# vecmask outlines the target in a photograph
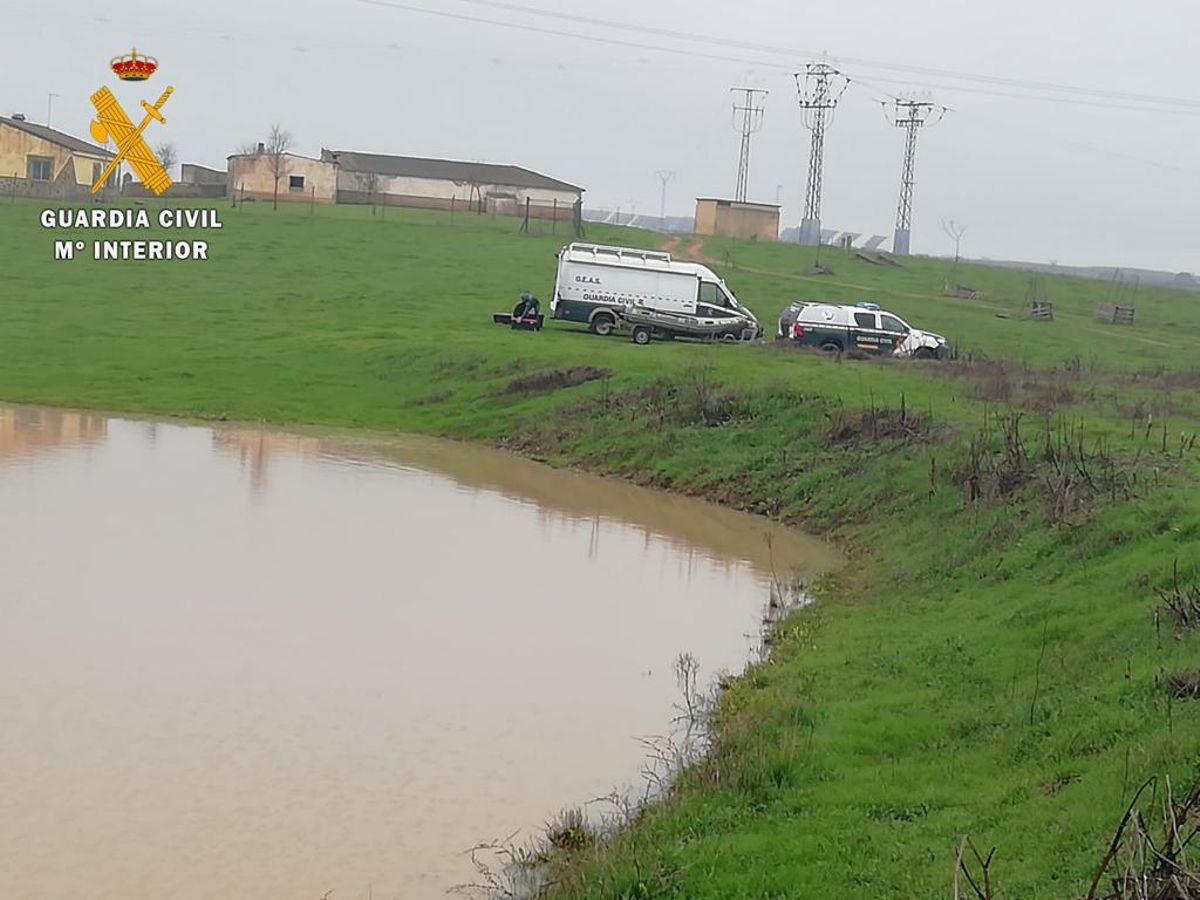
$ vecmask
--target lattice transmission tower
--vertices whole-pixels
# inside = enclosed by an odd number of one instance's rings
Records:
[[[895,98],[892,120],[895,126],[906,130],[905,148],[901,180],[901,184],[893,246],[893,252],[898,255],[908,255],[910,251],[913,195],[915,180],[915,158],[918,134],[922,128],[940,122],[947,110],[927,99],[913,99]]]
[[[751,88],[733,88],[730,92],[743,95],[740,101],[735,100],[733,110],[733,122],[735,129],[741,132],[741,143],[735,195],[735,200],[745,202],[747,198],[751,147],[751,136],[762,129],[765,107],[757,101],[760,96],[764,98],[768,95],[768,91]]]
[[[850,82],[848,78],[831,65],[823,62],[807,64],[804,74],[795,73],[799,104],[806,127],[811,131],[811,145],[803,217],[800,228],[800,243],[809,246],[819,246],[821,242],[821,205],[825,133],[832,123],[839,102]]]

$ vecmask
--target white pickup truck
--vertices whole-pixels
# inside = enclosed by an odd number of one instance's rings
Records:
[[[853,305],[797,300],[784,309],[779,318],[776,336],[778,340],[786,340],[798,345],[815,347],[827,352],[860,351],[875,355],[922,359],[945,359],[949,354],[950,348],[946,338],[938,334],[914,328],[894,314],[880,308],[877,304],[865,301]]]

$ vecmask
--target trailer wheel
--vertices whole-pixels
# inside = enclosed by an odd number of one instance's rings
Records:
[[[610,313],[598,313],[591,321],[590,326],[593,333],[600,336],[608,336],[616,329],[616,320]]]
[[[632,333],[632,339],[635,344],[644,346],[650,343],[652,339],[653,331],[650,326],[642,325],[633,326]]]

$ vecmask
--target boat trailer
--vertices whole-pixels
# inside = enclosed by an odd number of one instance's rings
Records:
[[[628,304],[616,312],[620,328],[629,331],[634,344],[647,345],[656,335],[671,339],[678,337],[731,343],[755,341],[759,335],[759,328],[751,325],[719,320],[687,314],[677,314],[654,311]]]

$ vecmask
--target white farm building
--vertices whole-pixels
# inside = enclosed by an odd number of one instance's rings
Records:
[[[376,203],[404,206],[483,211],[512,215],[524,215],[527,204],[532,217],[569,219],[582,199],[583,188],[519,166],[330,150],[322,150],[321,161],[337,167],[337,203]]]

